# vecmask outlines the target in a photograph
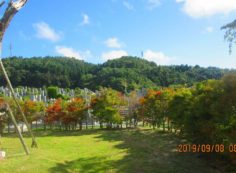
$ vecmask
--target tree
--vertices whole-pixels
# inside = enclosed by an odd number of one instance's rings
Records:
[[[165,130],[165,125],[168,106],[168,94],[169,96],[168,90],[163,90],[159,91],[153,90],[149,90],[147,94],[144,98],[141,99],[141,110],[140,108],[141,114],[142,116],[146,117],[146,121],[148,121],[148,123],[151,123],[154,129],[157,125],[159,127],[161,124],[162,122],[163,126],[163,130]]]
[[[63,88],[74,88],[78,87],[83,88],[88,88],[91,90],[99,90],[99,86],[106,87],[111,87],[111,88],[124,93],[126,88],[127,92],[131,92],[133,90],[139,90],[142,88],[146,88],[158,90],[162,87],[168,87],[172,85],[192,86],[196,82],[200,82],[209,79],[220,79],[224,74],[234,70],[221,69],[212,67],[204,68],[197,66],[177,65],[179,66],[158,66],[148,61],[133,57],[125,57],[107,62],[101,65],[96,65],[84,62],[85,61],[62,57],[33,57],[31,58],[15,57],[7,58],[2,60],[13,86],[22,86],[35,87],[37,88],[45,86],[55,86]],[[0,73],[0,82],[5,85],[6,83],[2,75]]]
[[[3,133],[3,131],[5,127],[7,120],[5,113],[6,112],[1,112],[6,110],[4,110],[5,101],[1,96],[0,101],[0,138]],[[1,140],[0,142],[1,144]]]
[[[133,91],[128,94],[121,94],[122,102],[121,110],[119,111],[126,111],[126,114],[122,116],[123,120],[127,121],[126,122],[126,126],[127,128],[128,124],[131,126],[133,120],[133,125],[136,127],[138,123],[138,108],[140,104],[139,100],[140,98],[137,91]]]
[[[199,83],[192,89],[192,96],[190,99],[190,112],[185,118],[184,125],[184,129],[189,139],[196,143],[206,143],[210,144],[217,143],[222,143],[222,132],[220,127],[222,126],[224,119],[223,121],[225,115],[220,112],[222,102],[221,101],[223,94],[223,89],[221,81],[213,80],[203,82]]]
[[[40,119],[41,117],[40,112],[43,111],[44,111],[44,106],[42,102],[35,102],[31,100],[27,100],[23,101],[21,105],[22,105],[22,109],[24,113],[25,114],[28,121],[31,125],[31,129],[32,127],[32,123],[33,121],[37,121],[39,117]]]
[[[121,101],[118,92],[109,88],[105,88],[101,89],[99,94],[96,98],[92,99],[91,105],[93,112],[93,113],[98,121],[99,121],[101,129],[103,127],[103,123],[106,123],[107,127],[108,128],[112,128],[112,124],[117,123],[115,124],[119,124],[122,123],[122,119],[119,113],[119,108]]]
[[[232,51],[232,48],[233,44],[236,39],[236,20],[234,20],[234,21],[225,25],[221,27],[221,29],[225,29],[226,31],[224,36],[225,40],[229,43],[229,53],[233,52]]]
[[[82,122],[85,118],[86,117],[85,114],[85,110],[87,110],[87,108],[84,100],[80,98],[73,98],[67,105],[67,107],[68,115],[63,118],[63,122],[70,123],[74,123],[76,127],[78,121],[79,124],[79,129],[82,130]]]
[[[58,87],[56,87],[50,86],[52,87],[48,87],[47,90],[48,97],[51,98],[56,99],[58,95]]]
[[[175,93],[173,97],[170,101],[169,106],[169,112],[168,117],[169,117],[173,125],[176,131],[177,130],[179,129],[181,133],[183,131],[185,122],[187,117],[190,113],[191,100],[192,96],[191,90],[187,88],[179,88]]]
[[[52,128],[54,124],[59,124],[61,129],[61,118],[65,116],[66,112],[65,111],[65,102],[61,99],[57,99],[53,104],[48,106],[46,110],[46,114],[47,113],[44,119],[45,123],[49,124],[50,126],[50,128]]]
[[[230,142],[234,143],[236,142],[235,138],[236,132],[236,74],[228,74],[222,79],[223,85],[222,83],[224,92],[221,99],[221,106],[219,110],[218,110],[221,115],[223,114],[225,116],[222,116],[221,120],[223,125],[222,130],[224,131],[224,135],[226,139],[227,137],[227,141],[232,141]]]

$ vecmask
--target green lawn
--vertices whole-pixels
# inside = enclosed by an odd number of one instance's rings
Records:
[[[191,153],[176,153],[176,146],[181,143],[182,140],[172,134],[163,133],[147,129],[143,130],[113,130],[109,131],[95,130],[68,132],[37,132],[36,134],[39,147],[38,149],[31,149],[31,153],[30,156],[25,156],[19,141],[15,136],[5,137],[1,139],[2,143],[1,148],[7,151],[8,158],[4,160],[0,160],[0,173],[74,173],[78,172],[85,173],[111,173],[115,172],[134,173],[190,173],[219,173],[218,169],[214,169],[204,160]],[[25,138],[29,147],[31,142],[29,138]]]

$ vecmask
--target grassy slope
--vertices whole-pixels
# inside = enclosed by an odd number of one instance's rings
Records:
[[[183,153],[176,153],[175,151],[177,144],[181,143],[181,140],[175,136],[170,134],[158,133],[151,130],[134,130],[110,131],[90,130],[92,131],[72,132],[38,132],[37,137],[39,145],[39,149],[31,149],[31,156],[25,156],[18,139],[13,136],[9,137],[3,137],[1,147],[5,149],[8,153],[8,159],[0,161],[0,173],[17,173],[21,172],[28,173],[34,172],[35,173],[73,173],[77,172],[88,173],[96,173],[100,172],[105,173],[119,172],[132,173],[141,173],[145,172],[150,173],[185,173],[189,172],[194,173],[217,173],[218,171],[212,168],[203,160],[198,158],[196,155]],[[26,138],[27,142],[30,147],[30,139]]]

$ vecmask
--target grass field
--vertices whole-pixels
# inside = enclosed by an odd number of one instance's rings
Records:
[[[8,157],[4,160],[0,160],[0,173],[74,173],[78,172],[85,173],[111,173],[115,172],[132,173],[203,173],[216,173],[221,172],[217,169],[212,167],[209,163],[192,153],[176,153],[176,146],[182,142],[180,139],[172,134],[158,132],[148,129],[144,129],[142,130],[112,130],[108,131],[96,130],[65,132],[45,132],[41,131],[36,133],[37,139],[39,145],[39,149],[31,149],[31,153],[29,156],[25,156],[19,141],[14,135],[12,136],[4,137],[1,139],[2,143],[1,147],[6,151]],[[25,138],[29,147],[31,142],[30,138]]]

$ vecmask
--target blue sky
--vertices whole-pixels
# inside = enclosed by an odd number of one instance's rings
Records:
[[[29,0],[25,7],[15,16],[4,38],[3,47],[3,57],[8,57],[10,54],[10,43],[12,46],[12,55],[28,57],[37,56],[45,56],[49,55],[54,56],[60,55],[73,57],[94,63],[101,63],[109,59],[117,58],[123,55],[140,56],[143,51],[143,58],[150,60],[162,65],[180,64],[199,65],[206,67],[213,66],[231,68],[236,68],[236,44],[231,55],[228,54],[228,45],[224,40],[224,32],[220,30],[221,26],[236,19],[236,0],[230,0],[209,0],[62,0],[58,1],[40,0]]]

